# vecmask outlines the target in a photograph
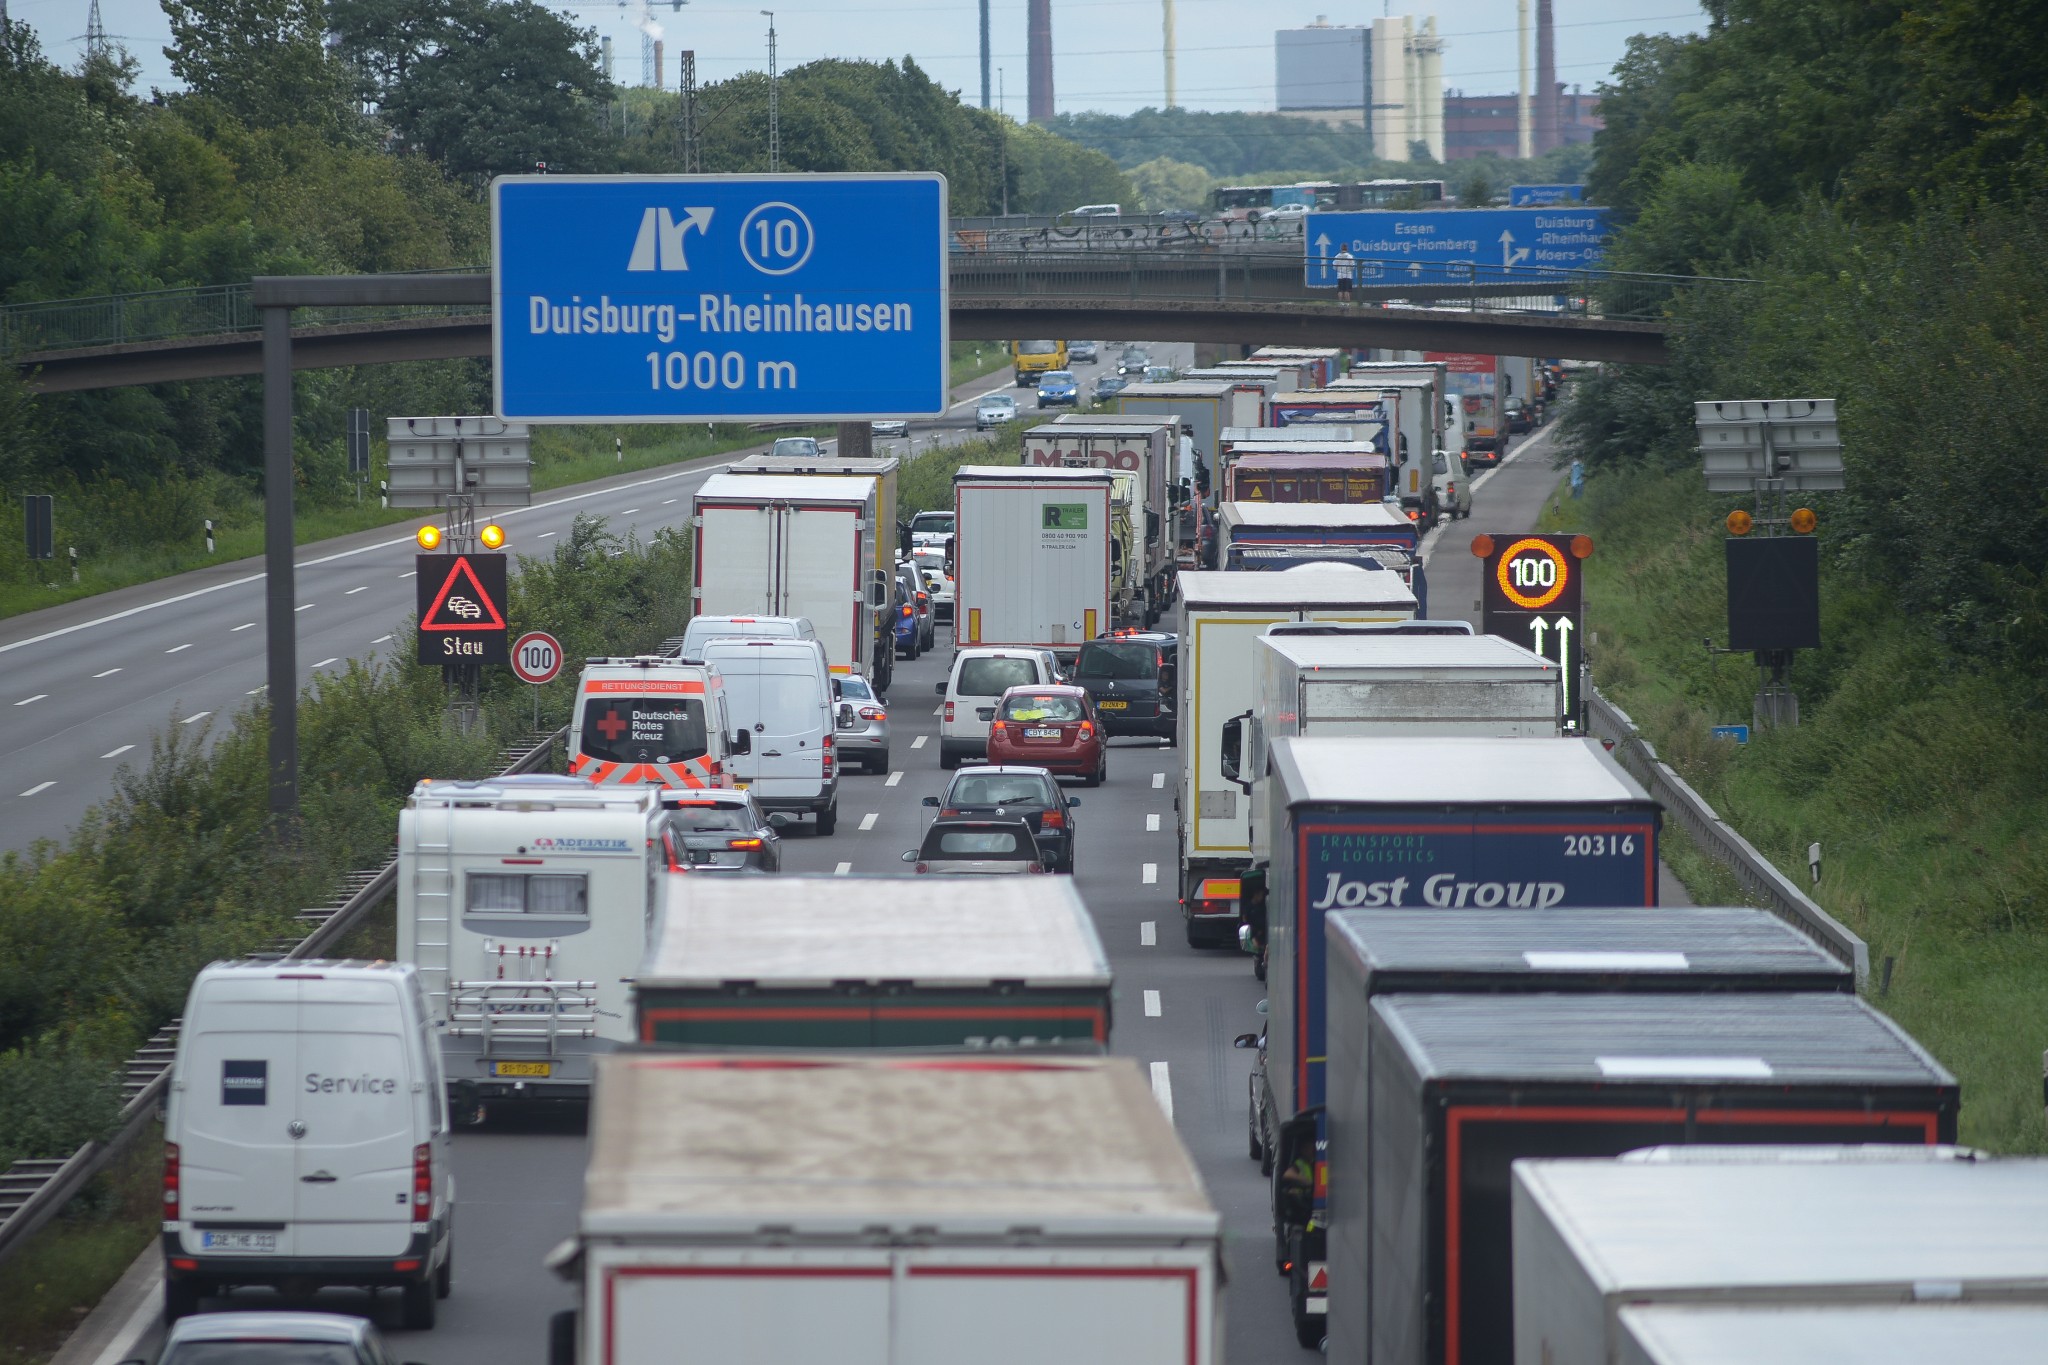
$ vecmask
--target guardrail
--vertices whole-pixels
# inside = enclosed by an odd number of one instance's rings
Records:
[[[1816,941],[1820,946],[1852,967],[1859,988],[1868,981],[1869,963],[1867,943],[1816,903],[1729,824],[1667,764],[1662,762],[1625,713],[1595,691],[1589,691],[1588,711],[1591,733],[1611,745],[1614,756],[1676,820],[1701,851],[1726,866],[1749,895]]]
[[[127,1064],[123,1083],[124,1103],[112,1132],[103,1140],[87,1143],[66,1158],[18,1161],[0,1176],[0,1261],[5,1261],[136,1138],[155,1115],[168,1081],[178,1025],[175,1019],[153,1036]],[[396,856],[376,868],[348,874],[332,905],[299,912],[298,920],[310,927],[304,938],[279,944],[284,957],[293,961],[315,957],[351,931],[362,917],[392,893],[396,879]],[[540,767],[566,738],[566,727],[536,737],[527,746],[501,752],[501,776],[528,772]]]

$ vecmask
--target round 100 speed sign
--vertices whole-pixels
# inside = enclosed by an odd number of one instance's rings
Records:
[[[520,680],[537,685],[552,681],[560,672],[563,660],[562,650],[558,641],[547,632],[533,631],[522,635],[513,643],[510,653],[512,670]]]

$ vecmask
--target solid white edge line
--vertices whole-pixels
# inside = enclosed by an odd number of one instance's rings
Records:
[[[1160,1061],[1150,1063],[1149,1070],[1151,1085],[1156,1100],[1171,1123],[1174,1115],[1170,1076],[1168,1063]]]
[[[1141,946],[1156,946],[1157,939],[1156,926],[1156,921],[1147,920],[1140,923],[1140,934]]]
[[[1161,1017],[1162,1010],[1161,1006],[1160,991],[1155,989],[1148,989],[1143,991],[1143,1006],[1144,1014],[1148,1017]]]

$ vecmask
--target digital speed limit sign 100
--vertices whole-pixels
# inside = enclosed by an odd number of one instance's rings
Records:
[[[1561,721],[1568,732],[1579,733],[1584,729],[1584,688],[1581,569],[1594,546],[1585,535],[1481,535],[1474,537],[1471,551],[1483,561],[1481,604],[1483,633],[1509,639],[1559,664],[1562,675]]]

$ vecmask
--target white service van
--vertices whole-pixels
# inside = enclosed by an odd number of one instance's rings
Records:
[[[724,615],[702,615],[691,618],[675,651],[677,658],[701,661],[703,647],[715,638],[774,638],[816,640],[817,636],[810,619],[803,617]]]
[[[429,1329],[452,1282],[453,1193],[446,1087],[419,974],[410,963],[264,959],[213,963],[199,973],[188,998],[166,1095],[162,1236],[167,1320],[195,1312],[202,1298],[239,1285],[399,1287],[407,1329]]]
[[[598,784],[650,783],[693,789],[732,787],[729,758],[749,752],[750,732],[736,730],[729,718],[722,679],[714,666],[661,655],[586,659],[570,721],[568,773]]]
[[[830,836],[836,825],[838,776],[834,743],[832,676],[823,645],[812,639],[714,639],[703,648],[703,660],[721,674],[729,720],[735,730],[750,732],[750,752],[729,759],[730,774],[749,789],[762,809],[814,814],[817,834]]]
[[[657,880],[666,868],[664,790],[654,785],[603,786],[575,777],[536,774],[417,785],[399,816],[396,943],[400,960],[416,964],[459,1119],[478,1120],[491,1098],[587,1100],[596,1055],[632,1040],[626,978],[644,953]]]
[[[969,648],[957,652],[946,681],[935,686],[942,700],[940,731],[940,765],[950,770],[969,758],[985,754],[994,710],[1002,694],[1012,686],[1044,686],[1064,681],[1051,651],[1028,648]]]

